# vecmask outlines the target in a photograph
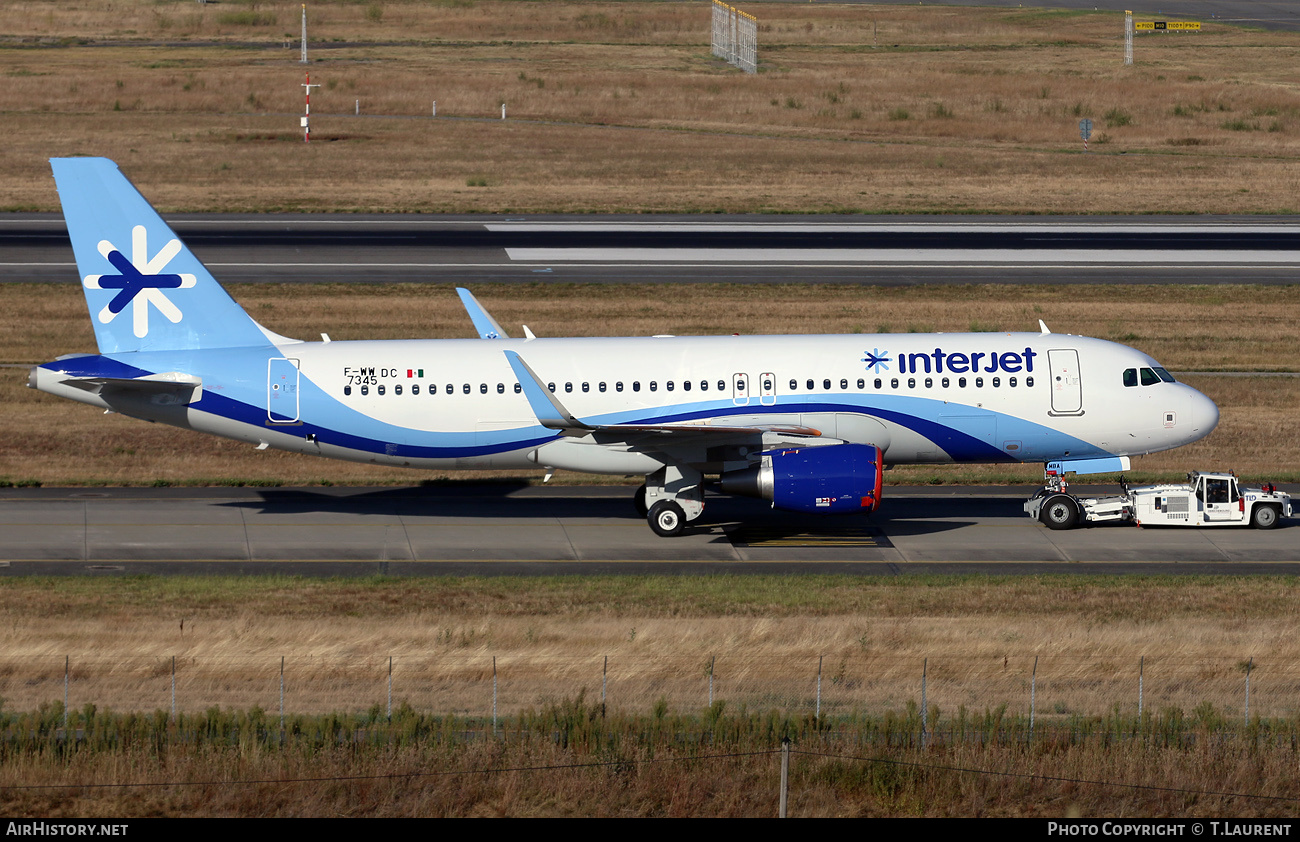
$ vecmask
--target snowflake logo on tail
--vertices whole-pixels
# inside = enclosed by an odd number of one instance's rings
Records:
[[[871,352],[865,352],[866,356],[861,360],[866,363],[867,370],[884,371],[890,370],[888,363],[892,360],[887,355],[888,351],[882,351],[877,348],[873,348]]]
[[[161,290],[192,288],[198,283],[194,274],[163,274],[161,270],[181,251],[181,242],[173,237],[151,259],[148,255],[147,232],[143,224],[132,228],[132,257],[130,261],[111,242],[104,240],[98,244],[98,251],[120,273],[115,275],[87,275],[83,282],[86,289],[119,290],[97,316],[100,323],[109,324],[131,304],[133,333],[138,338],[144,338],[149,332],[149,304],[173,324],[178,323],[184,314]]]

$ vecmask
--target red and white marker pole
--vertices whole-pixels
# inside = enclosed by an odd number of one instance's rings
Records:
[[[305,74],[306,82],[302,84],[305,90],[305,113],[302,119],[302,126],[304,130],[304,142],[309,143],[310,139],[309,116],[310,118],[310,89],[313,87],[319,87],[319,84],[314,85],[310,83],[310,73]]]

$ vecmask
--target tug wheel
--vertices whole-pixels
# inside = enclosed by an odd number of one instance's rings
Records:
[[[1040,521],[1051,530],[1068,530],[1077,525],[1079,514],[1078,506],[1072,498],[1064,494],[1057,494],[1050,497],[1043,505],[1040,512]]]

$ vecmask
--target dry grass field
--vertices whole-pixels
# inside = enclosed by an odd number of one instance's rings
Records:
[[[783,734],[796,741],[791,790],[794,815],[1287,816],[1298,793],[1295,775],[1296,581],[1278,578],[901,578],[711,576],[313,581],[279,578],[4,579],[0,584],[0,693],[10,738],[0,743],[0,804],[8,815],[771,815],[774,810],[777,744]],[[817,657],[826,661],[825,696],[859,697],[817,720],[810,714]],[[1083,689],[1114,685],[1114,696],[1089,711],[1053,691],[1067,682]],[[493,657],[501,674],[503,739],[486,739]],[[928,658],[931,748],[918,745],[919,668]],[[71,663],[70,724],[85,734],[76,747],[61,741],[64,657]],[[1027,690],[1037,657],[1039,737],[1026,740]],[[277,736],[279,658],[286,658],[287,742]],[[1252,722],[1242,723],[1242,686],[1246,662],[1253,664]],[[170,658],[178,659],[177,719],[168,724]],[[386,724],[385,674],[394,656],[394,730]],[[1145,658],[1146,719],[1136,717],[1136,667]],[[610,662],[609,718],[598,703],[602,657]],[[709,709],[704,691],[709,662],[717,660],[716,704]],[[805,690],[781,701],[758,690],[781,692],[802,681]],[[629,670],[640,670],[639,696],[628,698]],[[694,682],[695,698],[674,698],[675,686]],[[893,698],[876,697],[871,681],[892,687]],[[1053,722],[1072,717],[1070,726],[1052,735]]]
[[[1300,343],[1300,294],[1295,287],[1149,287],[1138,296],[1125,287],[995,286],[895,288],[801,285],[694,285],[675,289],[669,301],[662,287],[540,284],[503,286],[479,292],[485,304],[506,326],[527,323],[541,335],[607,335],[1034,330],[1040,317],[1058,332],[1095,336],[1130,344],[1153,355],[1172,370],[1227,372],[1293,368],[1291,355],[1276,352]],[[427,474],[267,451],[184,431],[112,416],[27,389],[25,368],[0,369],[0,422],[7,433],[0,443],[0,482],[34,481],[50,485],[257,482],[277,484],[404,484],[434,478]],[[320,286],[305,306],[294,286],[232,286],[232,292],[257,320],[286,335],[312,338],[324,330],[334,339],[466,337],[473,334],[454,290],[446,286]],[[1192,468],[1233,468],[1246,477],[1293,480],[1300,476],[1300,442],[1277,432],[1288,429],[1300,397],[1300,377],[1192,376],[1186,380],[1212,397],[1222,407],[1221,425],[1208,439],[1188,447],[1135,460],[1135,477],[1180,476]],[[95,349],[81,291],[74,287],[0,284],[0,312],[25,313],[23,328],[0,333],[0,363],[41,363],[61,354]],[[891,483],[1038,481],[1042,466],[1021,466],[898,467],[888,475]],[[555,481],[583,482],[612,480],[561,473]]]
[[[56,208],[46,157],[94,153],[119,159],[166,210],[587,211],[759,211],[1119,213],[1283,212],[1296,207],[1300,75],[1295,34],[1248,31],[1207,21],[1203,33],[1138,36],[1134,67],[1122,66],[1122,17],[1112,13],[888,5],[758,4],[761,73],[749,77],[708,56],[708,4],[697,2],[512,2],[505,0],[316,2],[309,10],[315,144],[300,143],[303,67],[299,62],[297,6],[260,3],[70,3],[12,2],[0,7],[0,63],[7,152],[0,161],[0,208]],[[1092,153],[1083,155],[1076,125],[1083,116],[1095,120]]]
[[[1007,702],[1012,713],[1028,712],[1028,682],[1037,660],[1040,715],[1105,715],[1115,705],[1135,710],[1138,661],[1145,657],[1148,709],[1176,706],[1189,713],[1203,702],[1240,712],[1245,663],[1254,659],[1254,715],[1294,718],[1300,679],[1296,580],[1276,577],[908,577],[897,578],[721,576],[592,577],[305,580],[287,577],[7,578],[0,582],[0,694],[6,711],[26,711],[63,699],[65,657],[72,670],[69,704],[130,712],[170,708],[171,658],[176,658],[178,709],[195,713],[212,707],[277,710],[281,657],[285,662],[286,707],[291,713],[361,712],[385,702],[391,656],[394,706],[405,701],[428,713],[491,717],[494,658],[499,677],[499,713],[508,715],[580,695],[598,700],[607,656],[609,703],[620,711],[646,715],[661,697],[672,712],[691,713],[707,706],[709,663],[715,663],[715,696],[760,712],[773,707],[796,715],[812,711],[819,657],[824,659],[823,712],[832,717],[903,709],[919,699],[923,661],[929,660],[929,702],[951,717],[961,705],[976,713]]]

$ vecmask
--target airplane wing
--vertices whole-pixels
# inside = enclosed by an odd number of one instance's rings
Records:
[[[583,421],[571,413],[547,387],[518,353],[506,349],[504,353],[533,411],[542,425],[568,436],[592,435],[597,441],[605,443],[624,442],[629,444],[646,443],[650,440],[671,440],[673,444],[685,444],[693,437],[719,444],[724,438],[749,440],[767,433],[788,436],[813,438],[822,436],[821,431],[811,427],[789,424],[725,426],[700,423],[626,424],[593,425]]]

